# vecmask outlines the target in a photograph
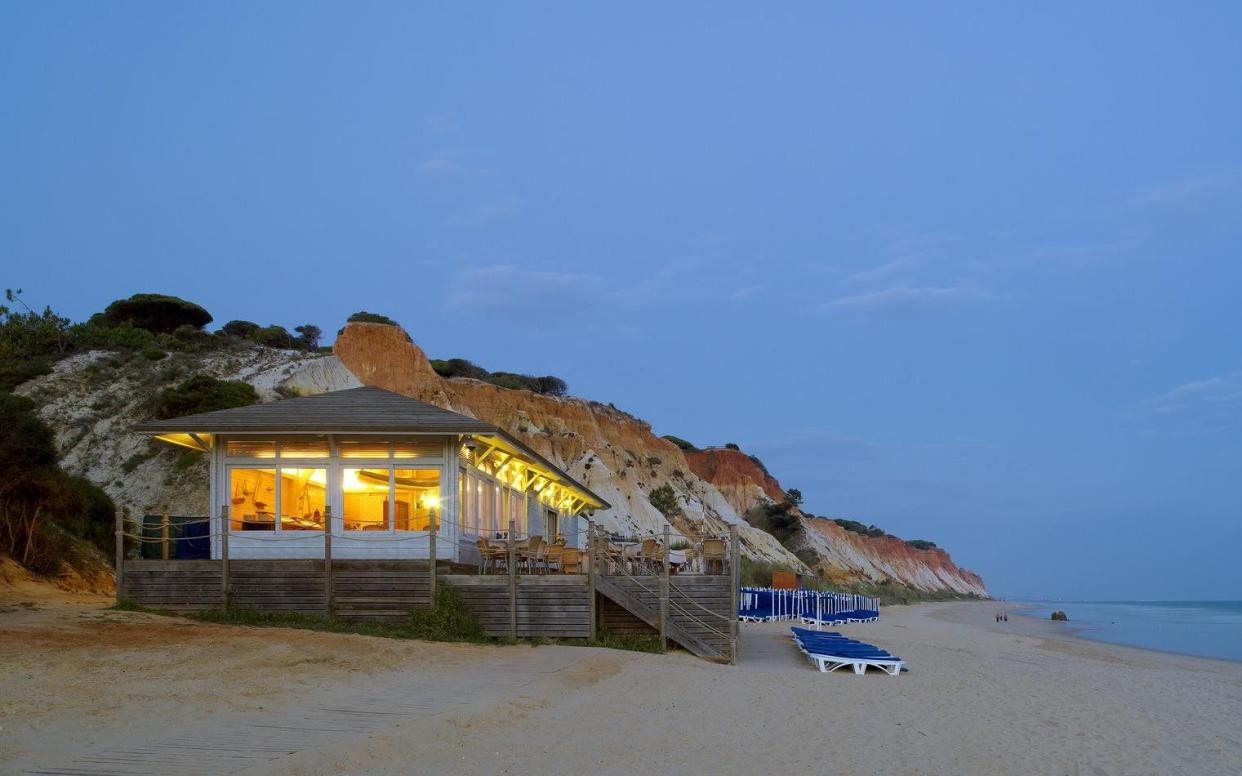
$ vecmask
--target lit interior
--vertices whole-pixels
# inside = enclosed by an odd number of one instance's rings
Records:
[[[278,513],[280,530],[323,530],[326,511],[326,469],[284,467],[279,469],[258,469],[236,468],[231,469],[229,512],[232,531],[276,531]],[[276,486],[278,470],[280,487],[278,495]],[[281,507],[276,509],[278,499]]]
[[[440,507],[440,474],[438,469],[393,469],[390,483],[390,469],[386,468],[345,468],[342,475],[343,519],[345,530],[384,531],[392,529],[421,531],[429,529],[431,511]]]

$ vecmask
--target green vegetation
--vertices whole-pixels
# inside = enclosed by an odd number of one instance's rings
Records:
[[[7,289],[5,305],[0,305],[0,391],[10,391],[23,382],[49,373],[54,362],[72,354],[92,350],[106,350],[120,354],[137,353],[151,361],[163,360],[170,352],[204,352],[234,347],[241,340],[264,346],[311,351],[318,349],[322,331],[314,324],[302,324],[291,333],[278,325],[263,327],[249,321],[231,320],[214,335],[202,329],[212,318],[210,313],[197,304],[172,296],[153,294],[139,294],[114,302],[85,322],[77,323],[57,314],[49,307],[38,313],[21,298],[22,289]]]
[[[228,321],[217,334],[230,338],[252,342],[266,347],[312,351],[318,349],[322,330],[313,324],[305,324],[295,327],[296,335],[279,325],[260,326],[254,322],[242,320]]]
[[[723,445],[727,449],[736,451],[740,451],[740,447],[736,443],[730,442]]]
[[[38,314],[21,299],[21,289],[6,289],[6,302],[22,309],[15,309],[7,305],[0,305],[0,391],[10,391],[24,381],[51,372],[51,362],[69,353],[72,348],[71,321],[53,312],[50,307]]]
[[[81,560],[83,540],[103,550],[110,544],[115,508],[107,494],[84,478],[72,476],[60,469],[52,431],[36,414],[34,403],[28,399],[5,392],[0,394],[0,470],[5,474],[0,480],[0,552],[36,573],[51,575],[60,573],[62,565]]]
[[[238,381],[223,381],[207,375],[197,375],[174,387],[163,390],[159,395],[156,405],[157,417],[165,419],[211,411],[251,405],[258,402],[258,395],[251,384]]]
[[[535,376],[505,372],[491,372],[465,359],[455,358],[446,360],[433,359],[429,362],[436,373],[445,378],[462,377],[476,379],[506,388],[531,391],[535,393],[556,396],[565,396],[567,392],[567,385],[564,380],[553,376]]]
[[[208,311],[194,303],[174,296],[144,293],[133,295],[127,299],[114,301],[99,315],[91,321],[105,327],[109,327],[127,324],[156,334],[173,332],[184,325],[199,330],[212,321],[212,317]]]
[[[657,635],[620,635],[604,634],[598,638],[592,639],[568,639],[560,640],[556,643],[573,646],[596,647],[658,654],[664,651],[661,647],[660,640]]]
[[[832,520],[847,531],[874,538],[881,538],[889,535],[883,530],[873,525],[867,526],[857,521],[847,519],[837,518]]]
[[[784,571],[792,573],[799,573],[787,565],[755,560],[743,555],[740,558],[740,585],[751,587],[769,587],[772,582],[773,571]]]
[[[666,483],[651,490],[648,495],[650,503],[667,518],[683,515],[683,510],[675,493],[669,484]]]
[[[662,438],[674,444],[684,451],[689,452],[698,452],[700,449],[690,442],[674,435],[664,435]]]
[[[767,532],[788,548],[795,544],[795,540],[803,531],[800,515],[795,511],[802,498],[800,491],[791,489],[786,492],[784,501],[751,509],[744,517],[749,524]]]
[[[913,540],[906,540],[906,544],[911,547],[918,550],[930,550],[937,549],[937,545],[933,542],[926,540],[917,539]]]
[[[396,321],[384,315],[365,311],[359,311],[349,316],[346,322],[359,322],[376,323],[394,326],[401,326]]]

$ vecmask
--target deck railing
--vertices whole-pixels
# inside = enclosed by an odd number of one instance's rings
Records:
[[[725,658],[736,663],[737,633],[736,605],[740,571],[740,543],[736,526],[731,526],[728,535],[704,534],[685,535],[665,525],[659,537],[622,537],[601,531],[592,523],[588,529],[589,579],[594,585],[597,574],[601,584],[609,585],[611,595],[632,597],[631,605],[635,610],[651,603],[658,607],[658,628],[662,644],[672,637],[703,656]]]

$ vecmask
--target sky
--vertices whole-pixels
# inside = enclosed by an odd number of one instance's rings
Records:
[[[1000,596],[1087,599],[1242,599],[1242,264],[1242,47],[1239,3],[889,3],[515,4],[8,2],[0,5],[0,281],[78,320],[135,291],[177,294],[205,305],[219,325],[233,318],[334,330],[361,308],[393,316],[432,357],[466,357],[490,369],[562,376],[575,394],[619,406],[697,445],[736,443],[759,456],[786,487],[800,488],[811,513],[859,520],[943,546]]]

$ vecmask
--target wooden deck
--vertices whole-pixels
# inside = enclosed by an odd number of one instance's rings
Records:
[[[402,621],[411,610],[431,605],[430,564],[424,560],[332,560],[330,577],[326,560],[280,560],[130,560],[125,562],[119,595],[144,606],[186,612],[235,607],[331,616],[357,621]],[[491,637],[590,638],[600,632],[624,635],[660,633],[662,579],[656,576],[560,575],[482,575],[451,573],[442,565],[436,582],[455,588]],[[733,659],[730,623],[734,616],[730,575],[675,575],[670,578],[665,624],[667,637],[699,656],[722,661]]]
[[[407,617],[410,610],[430,605],[429,563],[424,560],[336,560],[332,562],[331,613],[346,620],[394,621]],[[228,565],[230,606],[318,615],[329,614],[329,594],[325,560],[231,560]],[[223,563],[218,560],[127,560],[123,573],[122,597],[149,607],[184,612],[222,608],[226,603],[223,584]]]

